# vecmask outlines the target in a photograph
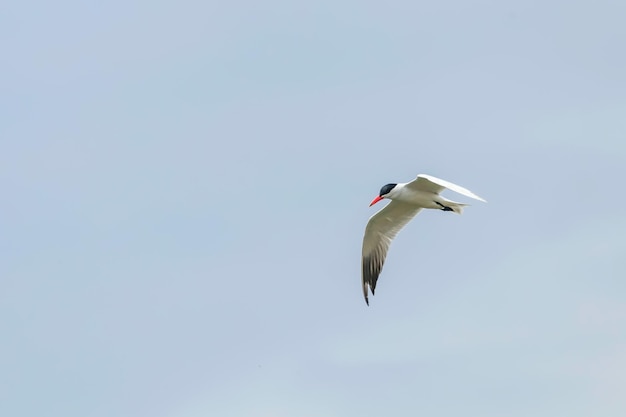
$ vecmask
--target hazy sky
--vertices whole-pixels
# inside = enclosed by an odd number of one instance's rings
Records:
[[[626,415],[626,191],[622,182],[626,176],[626,3],[617,1],[299,1],[113,1],[107,2],[37,1],[4,3],[0,17],[0,191],[0,415],[62,417],[350,417],[407,416],[620,417]],[[367,206],[384,183],[409,181],[422,172],[466,186],[490,203],[473,202],[463,215],[425,210],[396,238],[369,309],[360,290],[360,244],[367,219],[378,209]]]

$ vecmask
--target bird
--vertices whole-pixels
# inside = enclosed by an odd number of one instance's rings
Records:
[[[377,282],[382,270],[391,242],[405,225],[423,209],[434,209],[461,214],[466,204],[448,200],[439,194],[446,189],[486,203],[484,199],[465,188],[447,181],[425,174],[419,174],[416,179],[407,183],[392,183],[384,185],[380,190],[379,195],[372,200],[370,207],[384,199],[391,200],[387,205],[370,218],[365,229],[362,250],[362,286],[365,302],[369,306],[368,292],[374,295]]]

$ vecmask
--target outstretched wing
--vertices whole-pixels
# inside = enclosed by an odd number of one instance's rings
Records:
[[[369,306],[368,295],[368,288],[374,293],[377,281],[382,269],[391,242],[402,228],[422,209],[413,205],[401,202],[396,200],[391,202],[385,207],[370,218],[366,227],[363,241],[362,256],[362,283],[363,293],[366,302]]]
[[[445,189],[448,189],[468,197],[485,202],[487,201],[465,188],[447,181],[429,175],[421,174],[414,180],[406,185],[408,187],[420,191],[432,192],[438,194]]]

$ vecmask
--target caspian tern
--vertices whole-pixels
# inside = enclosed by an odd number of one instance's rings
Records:
[[[370,218],[366,227],[363,241],[362,256],[362,285],[365,301],[369,306],[368,287],[374,296],[377,281],[382,269],[391,242],[402,228],[417,214],[424,208],[455,212],[459,215],[467,204],[451,201],[439,195],[445,188],[468,197],[485,202],[485,200],[463,187],[429,175],[419,174],[415,180],[407,183],[387,184],[382,187],[378,196],[374,198],[370,205],[371,206],[384,199],[391,199],[390,203]]]

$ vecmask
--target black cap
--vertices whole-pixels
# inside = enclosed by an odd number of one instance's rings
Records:
[[[380,191],[380,194],[379,194],[381,197],[389,193],[397,184],[393,183],[391,183],[383,186]]]

